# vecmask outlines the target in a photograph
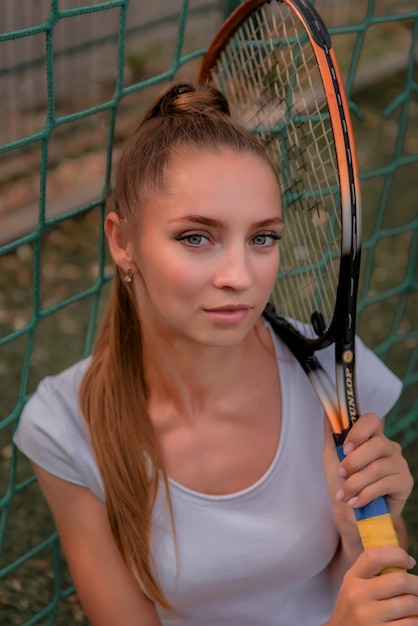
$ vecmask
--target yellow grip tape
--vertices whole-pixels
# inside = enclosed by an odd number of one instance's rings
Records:
[[[399,546],[398,538],[392,520],[391,515],[389,513],[377,516],[360,520],[357,522],[361,539],[364,547],[366,549],[379,546]]]

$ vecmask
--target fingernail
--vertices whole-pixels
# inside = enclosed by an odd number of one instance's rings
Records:
[[[348,505],[350,506],[354,506],[358,503],[359,499],[358,497],[354,497],[352,498],[348,501]]]
[[[336,499],[341,502],[343,502],[345,498],[345,494],[343,490],[341,488],[336,494]]]
[[[412,568],[415,567],[416,563],[417,563],[414,557],[410,555],[409,554],[411,566]]]
[[[345,456],[346,456],[351,452],[353,451],[355,446],[354,445],[351,441],[343,446],[343,451]]]
[[[347,472],[344,467],[340,466],[338,469],[338,474],[341,478],[345,478],[347,476]]]

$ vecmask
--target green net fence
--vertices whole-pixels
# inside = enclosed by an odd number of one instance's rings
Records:
[[[0,416],[0,624],[87,624],[70,579],[51,518],[28,463],[10,443],[23,406],[42,377],[60,371],[89,353],[108,291],[112,273],[102,233],[105,201],[111,180],[112,163],[117,159],[120,143],[131,133],[151,99],[171,80],[195,80],[201,55],[226,16],[240,3],[236,1],[168,0],[155,3],[121,0],[86,3],[82,0],[40,0],[36,3],[5,0],[0,37],[0,342],[1,411]],[[415,0],[316,0],[315,4],[329,26],[345,80],[354,123],[362,185],[365,239],[359,305],[359,334],[405,382],[401,399],[387,419],[388,433],[400,441],[417,476],[418,422],[418,271],[418,90],[417,79],[418,11]],[[406,513],[413,553],[418,554],[417,504],[413,497]]]

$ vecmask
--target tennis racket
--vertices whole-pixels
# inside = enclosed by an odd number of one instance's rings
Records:
[[[358,172],[348,107],[342,82],[328,31],[318,13],[306,0],[245,0],[231,15],[218,32],[203,60],[198,77],[200,84],[212,84],[225,94],[237,119],[259,137],[277,170],[282,189],[286,235],[281,243],[281,269],[265,316],[305,370],[324,407],[332,428],[339,458],[344,458],[343,445],[346,435],[359,416],[355,371],[355,338],[356,304],[361,252],[361,214]],[[364,507],[354,509],[364,547],[399,544],[385,498],[381,497]],[[322,368],[314,353],[332,344],[335,348],[336,388]]]

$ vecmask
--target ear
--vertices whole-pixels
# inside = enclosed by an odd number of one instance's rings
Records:
[[[134,267],[135,265],[132,254],[132,243],[127,234],[128,230],[127,226],[123,223],[123,219],[116,212],[110,212],[105,219],[104,228],[108,241],[111,255],[114,261],[123,271],[127,272],[128,268],[135,272]]]

